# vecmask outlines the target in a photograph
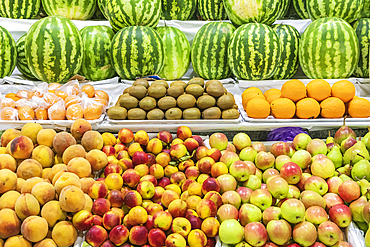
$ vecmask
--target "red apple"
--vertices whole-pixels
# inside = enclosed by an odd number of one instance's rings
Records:
[[[301,180],[302,172],[301,168],[295,163],[293,162],[289,162],[285,164],[284,164],[281,169],[280,172],[280,176],[286,180],[289,184],[296,184]]]
[[[328,193],[324,195],[323,198],[325,200],[326,204],[326,209],[329,210],[330,210],[331,207],[337,204],[344,204],[343,200],[341,198],[338,194],[332,193]]]
[[[341,198],[346,202],[349,203],[357,199],[361,196],[361,192],[360,187],[355,181],[351,180],[346,180],[348,181],[344,181],[338,188],[338,193]]]
[[[245,239],[250,245],[255,246],[257,247],[262,246],[267,242],[268,236],[267,231],[265,227],[262,223],[258,222],[251,222],[246,225],[244,229],[245,235]]]
[[[271,153],[276,157],[280,155],[288,155],[289,153],[289,146],[284,142],[275,142],[271,147]]]
[[[345,227],[349,226],[352,220],[352,217],[350,208],[344,204],[339,204],[332,206],[329,211],[329,216],[331,221],[332,221],[340,227],[344,228]]]
[[[250,200],[250,196],[252,193],[254,191],[246,187],[238,187],[236,191],[239,195],[241,199],[241,201],[244,205],[244,203],[249,203]]]

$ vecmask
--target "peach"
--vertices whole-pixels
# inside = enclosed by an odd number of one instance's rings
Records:
[[[176,144],[172,146],[171,145],[170,153],[171,157],[177,159],[179,159],[185,156],[187,152],[186,146],[185,145],[180,143],[181,144]]]
[[[93,199],[104,198],[107,196],[108,192],[109,192],[108,187],[103,181],[95,181],[90,187],[88,191],[88,195]]]
[[[197,229],[195,229],[190,232],[188,236],[188,243],[189,247],[204,246],[206,246],[207,242],[207,238],[205,234],[201,230]]]
[[[93,225],[93,216],[91,212],[86,210],[82,210],[80,211],[74,215],[72,220],[73,224],[78,231],[84,231],[90,229]]]
[[[188,138],[184,141],[184,145],[185,145],[187,149],[190,154],[196,149],[199,147],[199,143],[193,138]]]
[[[207,218],[202,222],[201,229],[206,235],[208,237],[216,237],[218,234],[218,232],[220,225],[219,221],[213,217],[208,217],[210,218]]]
[[[2,194],[6,192],[11,190],[15,190],[17,187],[17,176],[15,173],[8,169],[3,169],[1,170],[0,171],[0,194]]]
[[[36,144],[37,140],[37,136],[39,131],[43,129],[43,128],[40,124],[30,122],[32,123],[27,123],[22,127],[21,131],[21,135],[29,137],[32,141],[32,142]]]
[[[9,150],[9,154],[13,156],[16,159],[27,159],[31,156],[33,149],[33,143],[31,139],[25,136],[20,136],[15,138],[10,142],[8,143],[7,148]]]
[[[59,172],[62,171],[67,171],[67,166],[64,164],[55,164],[51,169],[51,171],[49,173],[47,178],[51,181],[53,181],[54,176]]]
[[[136,152],[143,152],[143,150],[140,144],[135,142],[133,143],[129,146],[127,151],[131,158],[132,157],[133,157]]]
[[[155,186],[157,186],[158,182],[156,178],[152,175],[146,175],[142,177],[141,176],[140,182],[146,181],[150,182]]]
[[[176,166],[170,165],[169,165],[165,167],[164,170],[164,175],[167,177],[171,177],[172,175],[173,174],[179,171],[179,170]]]
[[[59,196],[59,199],[60,205],[62,209],[63,210],[67,212],[77,212],[83,209],[85,205],[86,201],[84,194],[81,189],[75,186],[71,185],[64,187]]]
[[[77,231],[71,222],[65,221],[61,221],[55,225],[52,231],[52,238],[58,246],[59,247],[68,247],[72,245],[76,242],[78,234]]]
[[[168,211],[172,216],[174,218],[180,217],[184,217],[186,213],[187,209],[187,203],[183,201],[180,199],[176,199],[170,203],[168,207]]]
[[[115,146],[113,145],[117,144],[117,140],[115,136],[111,133],[106,132],[102,134],[104,146]]]
[[[85,132],[93,130],[92,129],[92,127],[90,123],[84,119],[78,119],[72,124],[71,129],[71,133],[73,137],[77,140],[81,140]]]
[[[161,202],[164,207],[168,208],[169,204],[173,201],[180,198],[180,196],[175,192],[171,190],[167,190],[165,191],[164,192],[162,196],[161,201]]]
[[[146,244],[147,242],[148,235],[148,231],[146,227],[144,226],[135,226],[131,228],[129,235],[129,240],[131,244],[142,246]]]
[[[153,216],[156,212],[163,211],[163,207],[159,204],[157,203],[153,203],[149,205],[148,206],[146,209],[146,210],[148,214],[149,215]]]
[[[179,234],[175,233],[171,234],[166,238],[165,246],[168,247],[183,247],[187,246],[185,238]]]
[[[54,186],[55,186],[56,183],[61,176],[65,173],[67,173],[67,171],[61,170],[63,171],[59,171],[58,174],[57,172],[53,178],[53,180],[51,181]]]
[[[188,191],[186,191],[182,193],[180,197],[181,200],[186,202],[189,197],[190,197]]]
[[[124,199],[124,197],[123,193],[119,190],[111,190],[108,194],[107,196],[107,200],[110,202],[112,207],[122,207]]]
[[[25,180],[21,178],[17,178],[17,182],[16,189],[17,192],[21,193],[22,188],[25,182]]]
[[[140,180],[140,175],[136,170],[132,169],[128,169],[122,174],[123,182],[126,185],[132,188],[134,188],[139,184]]]
[[[15,203],[18,198],[19,198],[20,194],[19,192],[15,191],[9,191],[5,193],[0,197],[0,210],[5,209],[3,208],[8,208],[14,210],[15,208]]]
[[[108,238],[108,234],[106,230],[103,227],[95,225],[87,231],[86,236],[86,242],[93,246],[101,246]]]
[[[38,183],[44,182],[44,180],[42,178],[38,177],[33,177],[35,178],[30,178],[25,181],[22,187],[21,192],[22,194],[27,193],[31,193],[34,186]]]
[[[120,143],[116,143],[118,144],[114,145],[114,150],[115,148],[116,152],[117,155],[123,151],[126,151],[128,156],[128,147],[124,145],[126,144]],[[122,154],[124,154],[123,152]]]
[[[195,155],[196,161],[197,161],[203,158],[208,156],[207,154],[208,148],[205,146],[201,146],[197,148],[196,151]]]
[[[138,206],[142,205],[142,198],[140,194],[136,191],[130,191],[125,195],[124,200],[124,204],[129,208],[135,208],[133,207]]]
[[[85,151],[90,151],[94,149],[96,149],[101,150],[103,147],[103,138],[99,132],[95,131],[86,131],[81,140],[81,142],[82,146],[87,150]]]
[[[53,166],[55,160],[54,157],[54,153],[48,146],[40,145],[35,148],[32,153],[32,159],[37,160],[42,166],[44,168],[52,167],[52,164]]]
[[[97,215],[93,215],[93,225],[96,225],[103,226],[103,218],[101,216]]]
[[[171,183],[176,185],[181,186],[186,179],[186,177],[184,173],[182,172],[177,172],[173,173],[170,177],[170,179]]]
[[[157,138],[164,142],[166,144],[168,144],[172,142],[173,138],[171,133],[167,131],[161,131],[157,134]]]
[[[0,154],[6,154],[6,152],[7,154],[6,147],[1,147],[0,145]]]
[[[96,215],[102,216],[107,212],[110,210],[111,206],[110,202],[106,199],[102,198],[97,198],[93,203],[92,209],[92,213]]]
[[[116,212],[119,216],[121,221],[123,221],[125,214],[125,212],[120,208],[118,208],[112,207],[111,210],[112,211]]]
[[[151,199],[152,201],[156,203],[161,202],[162,195],[164,194],[165,190],[163,187],[157,186],[156,188],[155,186],[155,191],[154,195]]]
[[[22,136],[21,131],[14,129],[8,129],[2,134],[1,139],[1,145],[2,147],[6,147],[10,141],[11,141],[17,137]]]
[[[136,132],[134,136],[134,142],[139,143],[141,145],[147,145],[149,141],[149,137],[146,131],[142,130],[140,130]]]
[[[68,147],[72,145],[76,145],[76,139],[70,134],[66,132],[60,132],[56,134],[53,140],[53,147],[56,153],[60,156],[62,156],[64,152]]]
[[[54,185],[57,194],[60,194],[63,189],[64,188],[71,185],[81,188],[81,184],[80,179],[76,174],[69,172],[63,172],[59,178],[56,181]]]
[[[195,166],[194,167],[190,167],[185,170],[185,174],[186,178],[190,179],[194,179],[194,180],[198,178],[200,174],[199,168]]]
[[[169,212],[163,211],[158,211],[160,212],[156,212],[153,216],[154,227],[157,228],[162,229],[160,230],[166,231],[170,229],[172,222],[172,216]]]
[[[0,210],[0,239],[5,239],[12,236],[19,234],[21,227],[21,222],[14,211],[8,208]]]
[[[32,242],[38,242],[42,240],[47,236],[48,230],[48,225],[47,221],[43,218],[38,216],[30,216],[24,220],[21,226],[21,232],[23,236],[23,237]]]
[[[49,238],[47,238],[43,240],[34,245],[34,247],[57,247],[56,243],[54,242],[55,241]]]
[[[177,138],[178,138],[184,141],[187,139],[192,137],[192,133],[189,127],[185,126],[180,126],[179,128],[178,126],[177,133]]]
[[[142,207],[141,206],[137,206],[133,208],[129,211],[128,218],[129,224],[133,226],[138,225],[144,224],[146,223],[148,219],[148,215],[146,210]]]
[[[91,165],[93,171],[98,171],[104,168],[108,164],[108,160],[106,154],[103,152],[99,150],[92,150],[87,153],[86,158],[89,162]]]
[[[110,164],[109,164],[105,167],[104,172],[104,176],[106,177],[111,173],[117,173],[121,175],[122,175],[123,171],[122,167],[117,163],[112,163]]]
[[[48,201],[42,208],[41,213],[41,217],[42,217],[46,220],[50,228],[54,227],[57,222],[58,221],[62,221],[66,220],[67,214],[66,212],[62,210],[60,205],[59,201]]]
[[[109,236],[110,241],[114,244],[118,246],[120,246],[122,245],[128,240],[129,236],[129,231],[126,226],[121,225],[117,225],[119,226],[116,226],[110,231]]]
[[[35,197],[33,195],[29,194],[21,194],[17,200],[15,204],[15,211],[20,219],[23,220],[28,217],[31,216],[38,215],[40,211],[40,207],[39,203]]]
[[[20,235],[16,235],[18,236],[14,236],[7,239],[4,244],[4,247],[32,247],[32,243],[30,242],[22,236]]]
[[[0,170],[3,169],[8,169],[12,171],[13,172],[15,172],[17,168],[17,163],[16,161],[11,155],[7,154],[0,154]]]
[[[214,191],[211,191],[207,193],[204,197],[204,199],[208,199],[213,201],[216,204],[217,208],[218,208],[223,205],[222,197],[219,193]]]
[[[118,137],[121,142],[125,144],[131,143],[134,139],[134,135],[132,131],[130,129],[125,128],[121,129],[118,133]]]
[[[93,178],[89,177],[87,178],[81,178],[80,181],[81,185],[81,189],[86,195],[88,192],[89,187],[96,181]]]
[[[51,129],[43,129],[39,131],[37,135],[37,143],[40,145],[44,145],[49,147],[50,148],[54,147],[53,146],[53,141],[56,134],[55,130]]]
[[[186,201],[188,208],[189,209],[196,210],[197,204],[200,203],[201,199],[202,201],[201,197],[193,195],[194,196],[189,196],[189,197]]]
[[[33,186],[31,193],[38,201],[41,204],[39,205],[43,205],[46,203],[55,199],[55,190],[53,185],[49,183],[45,182],[40,182]]]
[[[112,211],[107,211],[103,216],[103,225],[106,230],[111,230],[116,226],[121,224],[122,220],[118,212]]]
[[[84,210],[90,211],[92,210],[93,202],[91,198],[88,194],[84,194],[86,200],[84,208]]]
[[[106,157],[110,156],[114,156],[116,155],[116,151],[114,147],[112,146],[105,146],[102,148],[102,152],[103,152],[108,156]],[[128,153],[126,151],[122,151],[120,152],[124,152]]]
[[[171,161],[171,157],[170,154],[163,152],[161,153],[159,153],[156,157],[156,163],[162,166],[162,167],[166,167],[169,163]]]
[[[48,178],[49,175],[52,169],[51,167],[47,168],[44,168],[42,174],[42,178],[50,181]]]
[[[91,166],[89,162],[84,158],[81,157],[77,157],[70,160],[67,166],[67,171],[70,172],[75,173],[79,178],[88,177],[91,175]]]
[[[198,195],[196,196],[200,196],[204,195],[202,193],[202,185],[200,183],[196,182],[190,184],[187,191],[188,191],[189,195],[189,196]]]
[[[156,155],[162,152],[163,148],[163,145],[161,141],[157,138],[152,138],[154,139],[151,139],[148,143],[146,147],[146,151],[155,155]]]
[[[42,177],[42,168],[41,164],[37,161],[33,159],[27,159],[23,161],[22,162],[18,167],[17,170],[17,176],[24,179],[28,179],[34,177]]]
[[[67,148],[64,152],[62,157],[63,161],[64,164],[68,164],[73,158],[82,157],[82,158],[86,158],[86,152],[83,146],[78,144],[76,145],[72,145]]]
[[[196,206],[196,211],[199,216],[201,219],[205,219],[209,217],[215,217],[217,213],[217,207],[215,203],[211,200],[207,199],[202,199]]]
[[[166,238],[166,234],[160,229],[151,229],[149,232],[148,237],[148,241],[150,245],[150,246],[157,247],[161,247],[165,245]]]
[[[137,165],[134,167],[134,171],[135,169],[140,175],[140,177],[142,177],[149,174],[149,168],[147,164],[139,164],[141,165]]]
[[[120,174],[116,173],[110,173],[105,179],[105,183],[108,187],[109,190],[120,190],[122,188],[123,184],[123,180]]]

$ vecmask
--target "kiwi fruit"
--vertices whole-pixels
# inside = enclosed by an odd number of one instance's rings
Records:
[[[172,86],[171,84],[171,86],[167,91],[167,95],[171,96],[175,98],[179,97],[180,95],[184,94],[184,88],[180,85],[176,85]]]
[[[168,96],[161,98],[158,102],[158,107],[162,110],[168,110],[168,109],[176,107],[177,103],[175,98],[170,96]]]
[[[223,86],[223,84],[218,80],[211,80],[207,81],[207,83],[205,84],[205,88],[206,88],[211,85],[218,85]]]
[[[129,110],[129,109],[136,108],[138,105],[138,99],[136,97],[130,96],[122,96],[124,97],[120,97],[120,106],[125,108]]]
[[[177,98],[177,103],[178,107],[182,108],[183,109],[190,108],[194,107],[196,103],[196,99],[193,95],[189,94],[183,94]]]
[[[148,96],[144,98],[139,102],[139,104],[140,108],[146,111],[149,111],[155,108],[157,103],[155,99],[152,97]]]
[[[223,110],[222,113],[222,119],[235,119],[239,118],[239,111],[236,109],[226,109],[228,110]]]
[[[154,98],[158,99],[164,97],[166,95],[167,89],[166,90],[165,86],[161,85],[153,85],[155,86],[150,86],[148,89],[148,95]]]
[[[123,94],[129,94],[129,91],[132,86],[131,87],[127,87],[123,92]]]
[[[235,109],[239,110],[238,109],[238,105],[236,104],[234,104],[232,108]]]
[[[164,86],[167,90],[169,87],[169,86],[167,82],[163,80],[157,80],[153,82],[152,81],[151,86],[160,85]]]
[[[195,77],[191,79],[188,83],[188,85],[194,85],[192,84],[201,85],[199,86],[204,87],[204,79],[199,77]]]
[[[224,93],[224,87],[222,85],[218,85],[214,84],[215,85],[211,85],[206,88],[207,93],[212,96],[217,98],[223,95]]]
[[[217,102],[217,106],[223,110],[232,108],[235,103],[235,101],[234,97],[229,95],[230,94],[225,94],[218,98]]]
[[[177,85],[179,85],[183,87],[184,90],[187,86],[187,85],[188,84],[183,81],[175,81],[171,83],[170,86],[171,87]]]
[[[163,111],[157,108],[156,108],[152,110],[147,113],[147,119],[150,120],[163,120],[164,116],[165,115]]]
[[[141,99],[145,97],[147,94],[147,88],[145,86],[139,85],[138,86],[134,86],[130,87],[129,91],[128,92],[130,95],[136,97],[137,99]]]
[[[117,101],[116,102],[115,106],[120,106],[120,101],[122,97],[125,97],[125,95],[120,95]],[[128,96],[129,96],[129,95],[128,94]]]
[[[206,94],[207,95],[204,95],[198,98],[197,103],[198,108],[203,109],[201,110],[205,109],[215,106],[216,103],[216,99],[215,98],[211,96]]]
[[[167,110],[165,114],[165,118],[168,120],[178,120],[182,118],[182,113],[181,109],[177,108],[171,108]]]
[[[134,108],[129,110],[127,115],[129,120],[145,120],[146,116],[146,112],[143,109],[139,108]]]
[[[136,86],[141,85],[147,88],[149,87],[149,84],[147,80],[145,79],[137,79],[133,84],[133,86]]]
[[[189,94],[190,94],[197,98],[200,96],[202,96],[204,92],[204,88],[197,84],[191,84],[186,87],[186,93]]]
[[[183,119],[194,119],[192,120],[200,119],[201,115],[201,113],[199,109],[194,107],[193,108],[189,108],[184,110],[183,113]]]
[[[205,119],[220,119],[221,117],[221,113],[222,115],[220,108],[216,107],[212,107],[207,109],[202,112],[202,118]]]
[[[110,119],[115,120],[125,120],[127,116],[127,110],[124,108],[119,106],[115,106],[113,107],[112,107],[107,110],[107,114]]]

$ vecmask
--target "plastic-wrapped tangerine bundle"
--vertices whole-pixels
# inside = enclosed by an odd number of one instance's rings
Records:
[[[61,100],[57,102],[56,103],[49,107],[48,112],[48,118],[51,120],[65,120],[66,116],[65,104],[63,100]]]
[[[96,101],[92,98],[89,98],[85,95],[83,95],[82,100],[82,106],[84,110],[84,118],[87,120],[92,120],[99,119],[104,110],[106,106]]]
[[[87,84],[81,87],[81,92],[86,94],[89,98],[93,98],[95,94],[95,88],[91,85]]]
[[[0,116],[1,120],[10,120],[14,121],[18,120],[18,110],[10,107],[7,107],[3,108],[0,112]]]
[[[19,109],[20,108],[24,106],[28,106],[32,108],[33,110],[37,108],[38,106],[38,105],[35,101],[31,100],[23,99],[21,99],[15,102],[15,108]],[[35,98],[34,96],[33,98]]]
[[[33,120],[35,116],[34,111],[35,110],[31,109],[33,108],[27,105],[25,105],[18,108],[18,116],[20,120]]]
[[[1,106],[1,109],[8,107],[15,108],[15,101],[12,99],[5,97],[0,101],[1,103],[0,102]]]
[[[79,95],[81,92],[78,81],[76,79],[65,84],[59,88],[58,87],[58,91],[62,91],[66,93],[68,96],[75,95]]]
[[[59,101],[63,101],[63,99],[59,97],[52,93],[45,93],[43,96],[43,98],[45,101],[49,106],[50,107]]]
[[[84,117],[84,110],[80,104],[73,104],[69,106],[66,111],[66,116],[67,120],[76,120]]]

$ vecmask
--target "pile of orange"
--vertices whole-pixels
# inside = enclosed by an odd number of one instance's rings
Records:
[[[271,115],[276,118],[281,119],[289,119],[295,116],[302,119],[313,119],[319,116],[326,118],[340,118],[347,114],[354,118],[365,118],[370,117],[370,101],[366,99],[355,96],[356,90],[354,85],[350,82],[346,80],[337,81],[332,87],[327,81],[320,79],[316,79],[311,81],[305,86],[303,82],[299,80],[294,79],[284,83],[281,89],[270,89],[263,93],[260,89],[253,87],[246,89],[242,95],[242,104],[248,116],[252,118],[257,118],[264,119]]]
[[[92,85],[85,85],[80,88],[77,84],[65,87],[61,91],[62,84],[53,83],[48,85],[48,92],[33,91],[21,90],[16,93],[9,93],[1,100],[0,109],[0,116],[1,120],[64,120],[74,120],[84,118],[87,120],[92,120],[99,119],[109,102],[109,97],[107,93],[101,90],[96,90]]]

